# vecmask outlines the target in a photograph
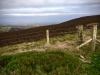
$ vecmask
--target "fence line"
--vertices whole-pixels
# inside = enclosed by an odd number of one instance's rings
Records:
[[[15,44],[17,44],[25,42],[29,42],[36,41],[46,38],[46,31],[44,30],[43,31],[35,32],[34,32],[23,34],[14,35],[10,36],[0,37],[0,45],[1,47],[4,46]],[[49,37],[53,37],[61,35],[70,34],[72,34],[78,31],[77,30],[76,28],[71,28],[69,29],[60,29],[52,30],[54,29],[49,29],[50,32],[48,38],[47,37],[48,41],[47,43],[49,43]],[[84,28],[85,28],[85,27],[84,26]]]
[[[40,33],[38,32],[29,33],[16,35],[8,36],[4,37],[0,37],[0,46],[3,46],[15,44],[19,43],[28,42],[40,40],[46,37],[45,31],[41,31]],[[56,36],[68,34],[75,33],[77,29],[75,28],[71,28],[73,29],[65,29],[67,30],[63,29],[51,30],[49,30],[50,32],[49,36],[51,37],[55,37]],[[38,34],[33,34],[36,33]]]

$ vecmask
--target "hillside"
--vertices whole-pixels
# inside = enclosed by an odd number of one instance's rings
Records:
[[[8,44],[6,45],[8,46],[2,47],[0,47],[0,75],[99,75],[100,73],[100,44],[98,43],[96,43],[96,50],[93,52],[91,49],[91,43],[86,44],[86,45],[79,49],[76,49],[76,48],[78,45],[78,34],[74,32],[73,34],[69,34],[64,30],[65,31],[64,35],[61,35],[60,32],[62,33],[61,31],[55,30],[56,31],[55,33],[50,31],[50,36],[51,34],[58,35],[53,37],[51,35],[50,38],[50,42],[48,45],[47,42],[45,35],[44,38],[40,40],[35,41],[32,39],[31,41],[31,38],[27,39],[29,41],[25,42],[25,40],[23,43],[21,42],[20,41],[24,41],[23,40],[21,37],[19,41],[19,44],[17,43],[16,42],[19,37],[15,39],[10,37],[10,40],[7,37],[7,40],[3,39],[4,41],[0,43]],[[84,36],[83,34],[84,39],[83,40],[84,42],[90,39],[91,38],[92,28],[88,29],[84,29]],[[97,35],[97,39],[100,40],[100,28],[98,28]],[[12,45],[7,45],[11,42],[16,43],[14,44]],[[34,34],[30,34],[26,36],[28,37],[29,35],[31,36]],[[11,39],[14,39],[15,41],[15,42],[12,40]],[[37,34],[40,35],[42,34]],[[25,38],[26,34],[24,37]],[[0,41],[2,41],[1,39]]]
[[[50,45],[46,44],[46,39],[43,39],[39,41],[30,42],[26,43],[27,42],[20,44],[12,45],[0,48],[0,75],[99,75],[100,73],[100,57],[100,47],[98,43],[96,45],[96,51],[94,52],[91,51],[91,45],[90,43],[84,46],[80,49],[78,50],[76,49],[77,45],[77,34],[75,33],[73,34],[68,34],[61,36],[57,36],[53,38],[50,37]],[[85,29],[84,32],[84,41],[85,41],[91,38],[91,29]],[[98,39],[100,39],[100,29],[98,29],[97,38]]]
[[[84,25],[85,28],[87,25],[87,24],[92,23],[100,23],[100,15],[95,15],[93,16],[88,16],[75,19],[62,23],[53,25],[44,26],[32,28],[18,31],[10,32],[8,32],[0,33],[0,42],[1,46],[4,46],[12,44],[16,44],[24,42],[35,41],[40,40],[44,38],[45,38],[46,34],[45,33],[46,29],[49,29],[50,31],[50,36],[52,37],[60,35],[63,35],[63,33],[70,34],[71,33],[75,33],[77,31],[76,26],[78,25],[82,25],[80,24]],[[98,28],[100,28],[100,25],[98,25]]]
[[[0,36],[0,37],[5,36],[15,35],[27,33],[36,32],[43,31],[47,29],[55,30],[56,29],[63,29],[74,28],[78,25],[82,24],[82,25],[86,26],[86,24],[93,23],[100,23],[100,15],[95,15],[93,16],[87,16],[74,19],[71,20],[63,23],[51,25],[44,26],[32,28],[24,30],[12,32],[1,33]]]

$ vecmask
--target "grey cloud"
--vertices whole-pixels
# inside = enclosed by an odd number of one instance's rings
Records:
[[[33,7],[46,6],[59,6],[63,5],[76,4],[84,4],[88,3],[86,4],[96,3],[100,3],[100,0],[1,0],[0,3],[0,7],[3,8],[8,8],[21,7]]]
[[[95,14],[93,13],[98,14],[100,13],[99,6],[100,8],[100,5],[94,5],[96,4],[92,5],[88,5],[80,6],[81,5],[71,6],[57,7],[50,7],[44,8],[46,7],[42,8],[20,8],[6,9],[2,9],[0,10],[0,14],[4,16],[47,16],[54,15],[52,16],[57,15],[63,15],[61,14],[66,15],[81,14]]]
[[[3,16],[26,16],[24,15],[29,16],[36,16],[34,15],[39,16],[43,16],[54,15],[52,16],[56,15],[60,15],[62,14],[66,15],[81,14],[100,14],[100,9],[99,11],[100,5],[100,4],[98,4],[100,1],[100,0],[93,0],[95,1],[86,0],[82,1],[76,0],[73,1],[69,0],[65,1],[67,0],[57,0],[59,1],[53,0],[47,0],[49,1],[43,0],[36,0],[38,1],[34,0],[27,0],[29,1],[23,0],[19,0],[21,1],[15,0],[2,0],[1,2],[0,0],[1,4],[0,6],[3,8],[0,10],[0,15]],[[59,6],[57,8],[57,5],[63,5],[63,6]],[[42,7],[35,7],[37,6],[44,6]],[[64,7],[64,5],[64,4],[68,4],[66,5]],[[44,7],[47,5],[49,7]],[[5,8],[8,7],[10,8]],[[52,6],[49,6],[50,5]],[[53,6],[54,5],[56,6]],[[23,7],[24,6],[26,7]]]
[[[45,13],[50,12],[48,13],[53,12],[72,12],[73,10],[72,11],[73,7],[68,8],[64,7],[50,7],[48,8],[24,8],[10,9],[2,9],[1,8],[0,13]]]

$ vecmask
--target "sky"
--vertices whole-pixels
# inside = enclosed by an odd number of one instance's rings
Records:
[[[72,19],[77,18],[84,16],[97,15],[99,14],[100,16],[100,0],[0,0],[0,22],[1,24],[5,24],[22,23],[59,23],[67,21]]]

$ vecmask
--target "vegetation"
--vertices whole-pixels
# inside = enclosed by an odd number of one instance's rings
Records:
[[[99,52],[95,52],[91,53],[91,58],[90,56],[91,62],[92,63],[85,63],[81,62],[77,56],[76,57],[71,54],[67,52],[58,51],[57,49],[57,51],[53,50],[55,51],[45,52],[29,52],[15,55],[11,56],[1,56],[0,59],[0,75],[86,75],[84,74],[91,75],[99,75],[100,73],[100,50]]]
[[[76,45],[77,35],[75,34],[69,35],[71,34],[69,34],[62,36],[58,36],[54,38],[50,38],[50,45],[46,45],[46,40],[44,39],[40,41],[34,42],[25,43],[21,44],[8,46],[0,48],[0,55],[1,53],[0,60],[0,75],[100,75],[100,46],[97,42],[96,49],[96,51],[94,52],[91,51],[91,44],[88,44],[84,46],[79,50],[77,50],[74,48],[78,45]],[[85,35],[85,40],[89,39],[88,36],[91,34],[89,33],[85,33],[89,35]],[[98,29],[98,40],[99,38],[100,32]],[[87,61],[89,62],[86,62]]]
[[[100,47],[97,52],[93,52],[91,55],[91,63],[87,65],[89,66],[86,68],[86,70],[87,74],[90,75],[100,75]]]
[[[76,75],[80,73],[81,71],[82,73],[82,69],[80,65],[81,65],[79,59],[67,53],[66,53],[59,51],[53,51],[49,52],[45,52],[39,53],[34,52],[30,53],[25,53],[12,56],[4,56],[0,58],[0,63],[3,63],[1,64],[0,65],[0,66],[4,68],[1,68],[1,75],[5,75],[3,74],[8,75],[48,75],[46,74],[51,75],[66,75],[64,74],[71,75]]]
[[[8,32],[11,28],[12,27],[0,27],[0,32]]]

